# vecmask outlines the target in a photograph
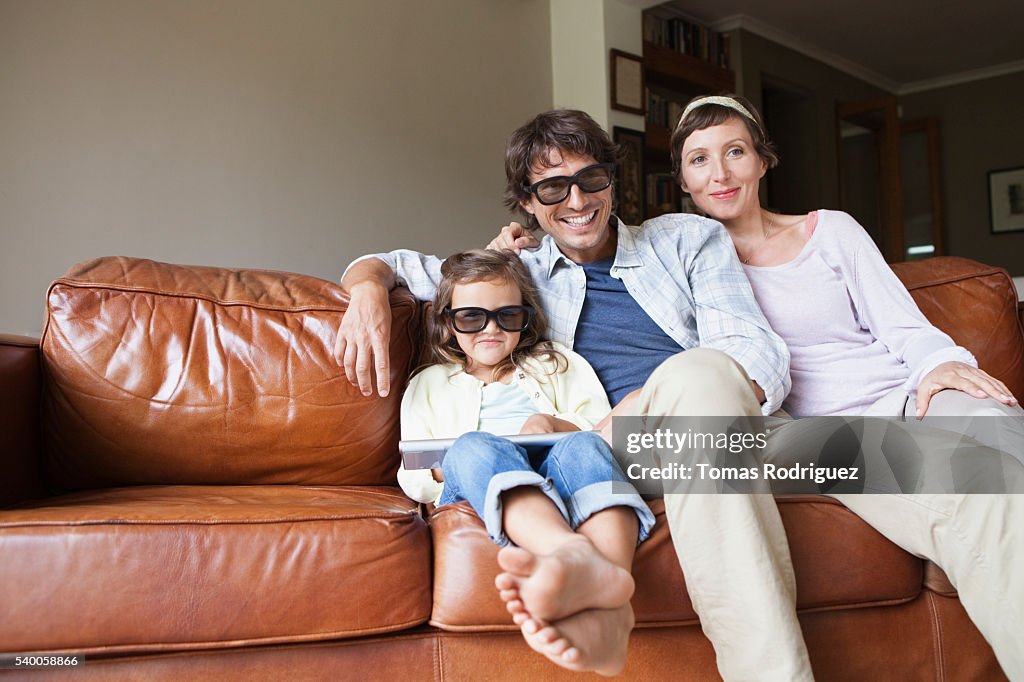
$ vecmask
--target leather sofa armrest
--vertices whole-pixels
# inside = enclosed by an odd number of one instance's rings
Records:
[[[41,496],[43,492],[40,455],[40,395],[42,383],[39,340],[29,337],[0,334],[0,508]]]

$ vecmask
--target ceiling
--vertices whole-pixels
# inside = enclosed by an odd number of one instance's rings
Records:
[[[899,95],[1024,69],[1024,3],[1019,0],[932,0],[920,3],[895,0],[724,0],[674,0],[665,4],[718,31],[742,28],[798,50]]]

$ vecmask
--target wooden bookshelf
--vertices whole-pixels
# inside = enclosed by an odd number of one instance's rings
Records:
[[[669,188],[664,178],[671,172],[670,149],[670,134],[676,120],[658,120],[651,101],[656,98],[662,102],[670,102],[675,109],[680,111],[687,101],[698,95],[735,91],[735,75],[732,71],[703,59],[646,41],[643,45],[644,78],[649,91],[648,114],[645,118],[645,184],[647,188],[646,217],[650,218],[669,212],[679,211],[684,194],[673,182]]]
[[[662,47],[650,42],[643,42],[643,55],[645,76],[649,85],[654,84],[670,90],[677,90],[683,92],[698,90],[712,94],[723,91],[733,92],[735,84],[735,75],[732,71],[702,59],[682,53],[670,48]]]

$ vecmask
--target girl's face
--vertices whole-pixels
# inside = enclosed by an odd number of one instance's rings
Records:
[[[758,211],[760,207],[758,192],[759,183],[767,169],[767,163],[758,156],[746,125],[735,117],[721,124],[696,131],[687,137],[683,144],[681,159],[680,183],[683,190],[689,193],[696,205],[710,217],[724,223]]]
[[[484,329],[475,333],[461,333],[450,327],[459,346],[467,357],[466,372],[483,381],[489,381],[492,369],[511,355],[520,340],[521,332],[506,332],[499,327],[495,319],[491,318]],[[492,311],[507,306],[522,305],[522,294],[515,284],[501,280],[484,280],[475,282],[455,284],[452,295],[451,309],[467,307],[477,307]]]

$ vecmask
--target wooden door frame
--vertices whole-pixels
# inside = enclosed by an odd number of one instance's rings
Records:
[[[879,232],[882,237],[881,250],[887,262],[906,260],[903,224],[903,207],[900,171],[900,128],[898,104],[895,96],[889,95],[874,99],[852,102],[839,102],[836,106],[836,129],[839,193],[841,204],[845,204],[842,156],[842,121],[846,119],[856,119],[859,115],[882,110],[885,119],[880,128],[876,125],[865,125],[878,136],[879,144],[878,164],[879,168],[879,198],[881,202]]]
[[[927,148],[929,184],[931,208],[933,223],[933,243],[935,247],[934,255],[944,255],[944,233],[945,229],[944,200],[942,188],[942,171],[939,121],[938,117],[928,117],[900,123],[900,134],[922,132],[926,135]]]

